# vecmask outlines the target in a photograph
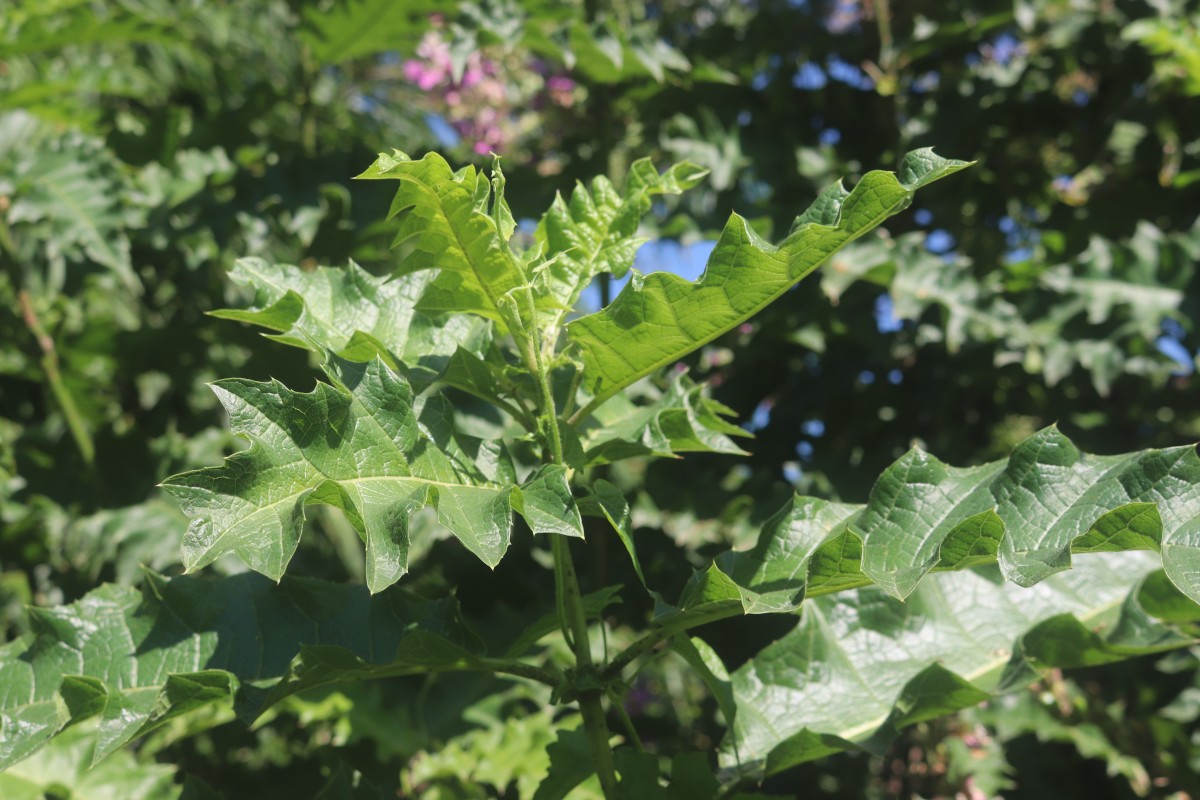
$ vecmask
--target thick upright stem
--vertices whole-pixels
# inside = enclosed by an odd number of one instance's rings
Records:
[[[596,673],[592,659],[586,621],[577,577],[567,541],[562,536],[553,536],[554,567],[561,578],[559,583],[565,595],[562,604],[573,639],[577,676],[591,679]],[[615,800],[618,795],[617,778],[609,741],[610,735],[601,698],[602,691],[599,686],[581,691],[578,700],[593,761],[606,800]]]
[[[576,674],[585,688],[580,691],[578,700],[593,761],[606,800],[616,800],[618,794],[617,777],[609,741],[610,735],[601,698],[602,690],[595,679],[596,672],[591,653],[587,621],[575,568],[567,540],[551,533],[556,583],[557,604],[564,633],[572,645],[576,661]],[[533,342],[533,350],[536,366],[541,416],[551,463],[563,463],[563,451],[556,410],[541,343]],[[586,685],[595,682],[595,687]]]

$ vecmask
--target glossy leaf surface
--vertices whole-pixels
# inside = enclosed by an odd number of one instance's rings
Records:
[[[227,552],[235,554],[251,568],[275,579],[281,577],[300,539],[307,504],[324,503],[342,509],[366,542],[367,583],[373,591],[381,591],[407,572],[409,518],[424,505],[437,508],[439,521],[484,562],[495,567],[509,546],[513,507],[523,509],[535,530],[580,530],[579,518],[562,471],[549,470],[521,489],[506,451],[500,444],[458,434],[454,429],[451,408],[442,396],[416,400],[407,382],[377,359],[365,365],[331,357],[325,368],[336,385],[320,383],[311,393],[296,393],[277,382],[221,381],[213,386],[229,414],[233,431],[252,441],[252,447],[227,459],[225,464],[178,475],[163,483],[193,520],[184,542],[185,566],[195,570]]]
[[[757,235],[744,218],[734,214],[726,225],[708,261],[704,274],[694,283],[669,273],[637,274],[609,307],[568,324],[569,339],[579,348],[585,368],[585,386],[598,399],[605,399],[647,374],[673,362],[753,316],[818,267],[836,251],[908,205],[917,189],[970,165],[965,162],[943,159],[927,149],[908,154],[898,175],[880,171],[867,173],[851,192],[840,183],[831,186],[794,223],[792,233],[776,247]]]
[[[1028,587],[1072,566],[1072,554],[1129,550],[1159,550],[1160,565],[1178,589],[1193,600],[1200,600],[1200,584],[1195,580],[1200,519],[1200,461],[1193,446],[1149,451],[1118,456],[1096,456],[1083,453],[1056,428],[1047,428],[1019,444],[1009,459],[971,468],[954,468],[921,451],[911,450],[880,476],[866,505],[841,504],[810,497],[796,497],[767,523],[752,550],[723,554],[709,570],[695,574],[679,606],[692,611],[714,602],[737,603],[745,613],[785,612],[796,609],[804,598],[871,584],[899,600],[909,597],[930,572],[956,570],[998,562],[1004,579]]]
[[[1046,668],[1089,666],[1184,646],[1193,640],[1149,618],[1131,591],[1157,567],[1156,559],[1147,553],[1087,557],[1074,568],[1027,589],[1006,584],[993,572],[966,571],[932,577],[902,603],[875,587],[806,603],[798,626],[730,675],[736,717],[721,760],[731,770],[749,775],[769,774],[846,748],[881,752],[902,727],[980,703],[996,693],[1025,685]]]
[[[387,279],[376,278],[351,261],[345,269],[322,266],[310,271],[288,265],[274,265],[257,258],[239,259],[229,276],[236,282],[251,286],[256,292],[255,306],[248,309],[226,309],[213,312],[214,316],[258,325],[276,332],[268,337],[293,346],[319,351],[330,350],[351,361],[370,361],[378,355],[411,367],[446,360],[460,348],[476,354],[486,348],[491,332],[485,321],[463,315],[426,314],[415,308],[434,274],[427,272]]]

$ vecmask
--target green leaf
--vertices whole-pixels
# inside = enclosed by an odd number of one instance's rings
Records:
[[[127,229],[144,223],[141,213],[125,201],[130,188],[115,159],[104,147],[102,141],[72,133],[59,137],[49,136],[21,111],[0,117],[0,168],[5,171],[11,203],[5,218],[19,244],[26,226],[38,226],[24,238],[37,239],[39,251],[30,258],[93,262],[113,271],[129,291],[140,294],[142,286],[133,266]]]
[[[337,0],[326,6],[309,5],[304,8],[300,36],[311,49],[316,60],[322,64],[335,64],[385,51],[411,52],[422,34],[427,29],[430,16],[445,11],[444,5],[434,0],[409,1],[401,5],[385,0]]]
[[[687,752],[676,756],[672,761],[670,780],[667,793],[669,800],[710,800],[718,795],[719,785],[710,765],[707,754],[700,752]]]
[[[701,608],[706,603],[737,601],[745,614],[794,611],[805,598],[873,583],[897,599],[907,598],[930,571],[958,570],[998,562],[1005,579],[1027,587],[1072,566],[1072,553],[1161,549],[1161,565],[1176,587],[1194,601],[1200,601],[1196,565],[1200,560],[1200,460],[1192,446],[1114,456],[1085,455],[1055,427],[1047,428],[1021,442],[1008,459],[970,468],[952,468],[923,451],[913,449],[881,474],[866,505],[837,504],[814,498],[796,497],[766,524],[752,550],[723,554],[710,569],[695,574],[679,604],[682,611]]]
[[[618,748],[613,752],[614,764],[620,777],[618,797],[624,800],[670,800],[668,795],[660,780],[659,757],[655,754],[649,753],[626,746]]]
[[[374,593],[396,582],[407,570],[408,530],[412,513],[427,505],[437,508],[439,522],[489,566],[495,566],[508,548],[514,507],[528,510],[527,518],[536,529],[576,534],[582,528],[563,473],[549,470],[519,489],[510,459],[499,443],[457,434],[448,402],[442,396],[415,399],[408,383],[378,360],[363,365],[330,356],[325,368],[337,386],[321,383],[310,393],[293,392],[278,382],[261,383],[235,379],[216,382],[213,387],[229,414],[233,431],[251,440],[251,447],[228,458],[224,464],[174,476],[163,483],[193,520],[184,541],[184,566],[193,571],[226,553],[235,554],[252,569],[278,580],[297,547],[308,504],[324,503],[341,509],[366,542],[366,580]]]
[[[908,205],[917,189],[970,165],[966,162],[943,159],[927,149],[909,153],[897,174],[879,171],[867,173],[851,192],[838,183],[831,187],[796,221],[789,236],[777,247],[760,238],[742,217],[735,214],[726,225],[700,279],[693,283],[669,273],[635,274],[610,307],[567,324],[569,340],[577,346],[585,367],[584,385],[594,396],[586,412],[643,376],[672,363],[751,317],[817,268],[836,251]]]
[[[1110,739],[1114,732],[1092,722],[1064,721],[1055,706],[1048,706],[1043,700],[1043,692],[1031,691],[1007,696],[993,707],[974,711],[971,716],[994,731],[997,739],[1007,741],[1026,735],[1034,736],[1039,743],[1060,742],[1073,745],[1083,758],[1103,760],[1109,776],[1124,775],[1134,787],[1140,784],[1149,788],[1151,781],[1145,766],[1138,758],[1127,753]],[[1065,681],[1061,684],[1069,702],[1086,702],[1086,695],[1077,687]]]
[[[239,716],[250,722],[271,704],[296,691],[327,682],[472,667],[477,640],[462,626],[454,602],[418,600],[398,591],[371,596],[365,588],[290,577],[279,586],[250,573],[220,578],[190,576],[168,579],[150,573],[141,590],[106,584],[72,605],[31,610],[32,637],[0,647],[0,683],[6,690],[0,698],[0,770],[33,753],[70,723],[99,716],[99,733],[94,758],[97,762],[135,738],[171,718],[212,703],[232,703]]]
[[[686,452],[714,452],[737,455],[747,454],[729,437],[745,437],[751,434],[722,418],[735,412],[710,398],[707,384],[697,385],[684,374],[676,374],[662,392],[651,386],[644,387],[645,402],[639,403],[628,393],[615,396],[598,408],[594,416],[594,425],[584,437],[585,461],[588,465],[608,463],[626,458],[648,455],[671,456]]]
[[[104,17],[87,8],[62,9],[51,3],[45,12],[35,8],[24,20],[20,14],[4,20],[7,24],[0,39],[0,59],[11,59],[21,55],[46,54],[68,47],[92,44],[104,44],[128,47],[138,43],[160,42],[179,45],[178,34],[162,20],[155,20],[143,10],[139,13],[119,7],[107,9]]]
[[[499,307],[502,298],[510,291],[527,284],[522,265],[513,255],[497,226],[497,219],[489,211],[490,186],[486,180],[470,165],[454,173],[442,156],[431,152],[420,160],[413,160],[400,151],[381,155],[358,179],[397,179],[400,184],[387,218],[398,218],[400,227],[393,246],[403,244],[412,249],[400,265],[401,274],[434,268],[441,270],[426,289],[417,307],[423,311],[473,313],[501,322]],[[496,197],[497,206],[504,204],[501,196]]]
[[[93,767],[92,756],[96,740],[95,726],[81,725],[66,730],[46,747],[17,764],[9,766],[0,773],[0,795],[7,800],[43,800],[48,797],[91,798],[136,798],[148,800],[175,800],[180,797],[180,787],[174,783],[175,768],[164,764],[139,762],[131,753],[120,753]]]
[[[1147,618],[1131,590],[1158,565],[1149,553],[1089,557],[1074,569],[1026,589],[1005,585],[996,574],[966,571],[941,575],[922,584],[903,604],[875,587],[806,603],[799,626],[731,675],[737,715],[722,762],[745,774],[770,774],[839,749],[858,746],[878,753],[907,725],[974,705],[998,692],[1024,685],[1045,668],[1092,665],[1187,645],[1193,641]],[[740,761],[731,752],[735,740]]]
[[[579,510],[570,488],[566,468],[560,465],[546,465],[517,490],[514,500],[514,507],[525,519],[534,533],[553,533],[580,538],[584,537],[583,525]]]
[[[548,35],[531,26],[527,33],[531,47],[562,62],[570,69],[577,70],[592,81],[601,84],[611,84],[623,81],[650,78],[659,84],[666,80],[666,71],[685,72],[692,67],[686,56],[657,35],[657,30],[652,25],[621,25],[608,18],[591,25],[576,19],[565,28]]]
[[[554,743],[556,731],[561,735],[563,728],[578,725],[578,716],[556,723],[552,709],[548,708],[525,716],[506,714],[504,719],[489,720],[486,725],[456,737],[437,750],[414,762],[407,777],[413,785],[425,787],[433,795],[442,784],[462,791],[469,787],[472,791],[489,784],[501,796],[510,785],[516,789],[516,796],[528,798],[534,795],[550,767],[550,759],[545,749]]]
[[[324,267],[308,270],[288,265],[272,265],[258,258],[239,258],[230,274],[231,279],[256,289],[255,307],[243,310],[228,309],[211,312],[213,316],[256,324],[277,332],[267,338],[318,352],[328,349],[351,361],[369,361],[379,355],[389,360],[396,359],[408,366],[440,365],[461,348],[470,353],[483,353],[491,337],[487,323],[464,315],[430,315],[415,308],[433,276],[430,272],[387,279],[376,278],[351,261],[346,269]]]
[[[538,285],[543,297],[564,309],[573,308],[581,293],[597,274],[606,272],[622,278],[632,267],[637,250],[646,240],[636,235],[641,220],[650,209],[653,195],[680,193],[698,183],[708,171],[688,162],[676,164],[660,175],[649,159],[639,159],[631,165],[623,190],[618,192],[604,175],[594,179],[590,188],[582,184],[577,185],[568,202],[558,195],[539,223],[535,236],[543,251],[544,262]]]
[[[628,554],[635,572],[643,586],[647,585],[633,538],[632,514],[628,502],[618,486],[602,478],[596,480],[592,487],[592,494],[587,498],[588,504],[585,508],[585,513],[606,519],[617,534]]]
[[[112,565],[116,583],[133,583],[141,579],[143,566],[160,571],[178,563],[180,543],[188,522],[173,502],[161,495],[141,503],[119,508],[103,509],[89,515],[72,515],[63,525],[47,524],[46,543],[50,550],[50,560],[56,569],[74,570],[96,583],[106,566]]]
[[[1097,390],[1105,396],[1122,374],[1162,376],[1170,369],[1167,357],[1151,352],[1165,320],[1178,317],[1200,244],[1200,230],[1165,233],[1142,222],[1128,239],[1117,241],[1092,236],[1083,252],[1062,263],[1041,264],[1038,258],[1024,267],[977,276],[975,265],[963,255],[936,255],[925,250],[925,233],[860,241],[845,251],[822,277],[822,289],[834,301],[855,281],[864,280],[888,287],[896,318],[920,322],[913,335],[916,345],[945,347],[954,352],[971,345],[990,345],[996,366],[1017,363],[1055,385],[1078,369],[1086,370]]]
[[[546,752],[549,762],[548,772],[533,796],[533,800],[562,800],[572,794],[575,789],[595,772],[586,734],[580,727],[570,730],[562,729],[558,730],[556,740],[547,745]]]
[[[699,638],[680,635],[673,638],[671,647],[690,666],[703,681],[716,702],[724,718],[724,723],[727,728],[733,725],[737,715],[737,709],[732,690],[729,673],[718,655],[709,645]],[[736,741],[731,739],[731,745],[736,751]]]

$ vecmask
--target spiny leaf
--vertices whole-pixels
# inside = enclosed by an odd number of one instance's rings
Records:
[[[323,267],[307,271],[291,265],[272,265],[258,258],[239,258],[229,276],[235,281],[255,288],[257,306],[246,310],[228,309],[212,312],[213,316],[256,324],[277,332],[268,338],[318,352],[328,349],[351,361],[369,361],[378,355],[397,360],[410,367],[447,359],[461,347],[470,353],[482,354],[491,337],[487,322],[463,315],[430,315],[415,308],[434,274],[428,272],[389,279],[376,278],[351,261],[345,269]]]
[[[106,584],[72,605],[30,611],[34,635],[0,648],[0,770],[31,754],[70,723],[99,716],[99,733],[94,758],[97,762],[156,725],[212,702],[230,703],[247,722],[288,694],[328,681],[469,668],[477,650],[476,640],[462,625],[453,601],[420,601],[398,591],[372,597],[365,588],[290,577],[279,586],[250,573],[220,578],[189,576],[167,579],[150,573],[141,590]]]
[[[615,396],[598,409],[594,416],[595,426],[584,438],[586,464],[601,464],[642,455],[672,456],[684,452],[715,452],[739,455],[746,454],[730,437],[747,437],[749,433],[722,418],[733,415],[733,411],[709,397],[706,384],[697,385],[684,374],[675,374],[665,390],[661,392],[647,386],[648,402],[639,404],[626,394]]]
[[[1025,685],[1046,668],[1094,665],[1188,645],[1194,641],[1150,619],[1137,601],[1136,586],[1158,566],[1152,555],[1128,553],[1089,557],[1072,570],[1025,589],[1003,584],[998,575],[968,571],[939,575],[923,583],[904,603],[889,597],[876,587],[806,603],[799,626],[734,672],[731,679],[737,714],[721,760],[725,767],[745,776],[768,774],[847,748],[881,752],[902,727],[977,704],[995,693]]]
[[[43,800],[48,797],[91,798],[136,798],[147,800],[177,800],[181,795],[181,788],[174,783],[175,768],[165,764],[155,763],[139,763],[131,753],[120,753],[92,768],[92,754],[95,746],[96,732],[89,725],[77,725],[66,730],[52,742],[34,755],[0,772],[0,795],[7,800]]]
[[[536,235],[546,266],[541,274],[546,300],[551,300],[563,309],[572,309],[583,290],[597,274],[606,272],[622,278],[632,267],[637,250],[646,240],[636,236],[641,219],[650,210],[653,196],[660,194],[678,194],[698,183],[708,171],[688,162],[678,163],[659,175],[649,159],[639,159],[632,164],[623,190],[619,192],[605,176],[594,178],[590,188],[581,183],[577,185],[568,202],[558,195],[539,223]]]
[[[228,458],[224,464],[174,476],[163,483],[193,520],[184,542],[184,565],[192,571],[229,552],[255,570],[278,580],[296,549],[308,503],[325,503],[342,509],[366,542],[367,582],[372,591],[381,591],[406,573],[410,515],[426,505],[436,507],[439,521],[484,562],[495,567],[509,546],[513,508],[523,509],[534,531],[579,532],[582,526],[562,470],[548,469],[519,489],[509,456],[498,442],[475,439],[454,432],[451,409],[442,396],[416,400],[408,383],[378,360],[363,365],[330,356],[325,370],[337,386],[321,383],[310,393],[295,393],[277,382],[261,383],[236,379],[217,382],[213,387],[229,413],[233,431],[251,440],[251,447]]]
[[[880,171],[868,172],[850,192],[839,183],[829,187],[795,223],[791,234],[777,247],[760,238],[743,218],[735,214],[726,225],[700,279],[693,283],[669,273],[635,274],[610,307],[567,324],[569,340],[578,347],[585,367],[584,385],[593,395],[588,411],[643,376],[673,362],[748,319],[805,277],[836,251],[909,204],[916,189],[968,166],[966,162],[943,159],[927,149],[909,153],[898,175]]]
[[[470,165],[456,172],[435,152],[415,161],[396,149],[390,154],[381,153],[372,166],[357,178],[398,180],[400,184],[388,216],[399,219],[400,227],[394,245],[405,244],[412,248],[398,270],[403,274],[436,267],[440,272],[421,297],[419,308],[424,311],[475,313],[500,322],[499,304],[507,293],[527,283],[521,263],[513,256],[495,221],[505,213],[489,214],[490,184]],[[502,196],[495,197],[495,203],[505,209]]]
[[[795,498],[766,524],[753,550],[725,554],[691,580],[675,613],[693,612],[710,603],[737,603],[745,614],[794,611],[804,598],[872,584],[898,599],[907,598],[930,571],[958,570],[998,562],[1005,579],[1028,587],[1072,566],[1072,553],[1161,550],[1161,565],[1177,588],[1193,600],[1200,601],[1200,579],[1196,578],[1200,554],[1200,461],[1191,446],[1113,456],[1083,454],[1054,426],[1040,431],[1017,446],[1009,459],[971,468],[954,468],[919,450],[911,451],[883,472],[865,505],[847,505],[806,497]]]

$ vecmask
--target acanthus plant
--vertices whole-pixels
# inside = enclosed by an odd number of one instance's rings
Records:
[[[383,154],[360,178],[398,182],[391,211],[401,255],[393,275],[380,279],[355,266],[308,270],[245,259],[231,277],[256,289],[256,306],[219,315],[268,328],[273,339],[315,352],[327,379],[310,392],[234,378],[214,384],[235,431],[251,443],[222,464],[168,478],[163,484],[192,518],[182,554],[189,572],[231,553],[260,575],[148,577],[142,590],[103,586],[71,606],[32,611],[33,634],[0,650],[0,766],[13,765],[78,720],[99,717],[95,761],[175,716],[221,702],[249,721],[294,692],[336,682],[458,670],[493,672],[544,686],[544,701],[565,707],[538,800],[567,796],[590,780],[605,797],[721,798],[799,763],[845,749],[880,750],[904,727],[1028,683],[1044,668],[1095,664],[1187,645],[1200,591],[1200,463],[1192,446],[1106,457],[1083,454],[1054,427],[1031,436],[1005,461],[956,469],[915,448],[881,475],[865,506],[796,496],[763,527],[753,548],[719,556],[670,603],[638,560],[627,497],[598,474],[605,463],[699,451],[741,453],[730,411],[672,366],[688,354],[742,324],[847,244],[908,206],[915,191],[970,165],[921,150],[908,154],[897,174],[870,171],[849,192],[839,182],[824,192],[777,246],[762,239],[740,215],[730,217],[699,281],[631,272],[641,220],[657,195],[680,193],[703,179],[704,170],[684,162],[659,173],[646,159],[633,164],[621,191],[602,177],[557,200],[540,220],[531,247],[516,249],[501,167],[453,170],[440,155]],[[394,585],[409,571],[412,517],[424,509],[489,567],[501,562],[516,526],[550,541],[556,604],[504,650],[487,654],[452,598],[419,598]],[[712,691],[729,731],[713,766],[706,753],[645,753],[621,711],[621,699],[649,656],[668,647],[696,669]],[[604,614],[620,587],[597,586],[583,595],[573,560],[610,534],[619,538],[656,610],[642,635],[609,657],[599,657]],[[365,542],[365,588],[284,576],[312,504],[339,508]],[[733,672],[693,629],[745,613],[799,615],[799,625]],[[495,406],[509,434],[491,440],[468,435],[454,399],[465,394]],[[588,316],[572,316],[583,289],[603,273],[632,278],[610,306]],[[571,650],[569,663],[549,644],[559,631]]]

